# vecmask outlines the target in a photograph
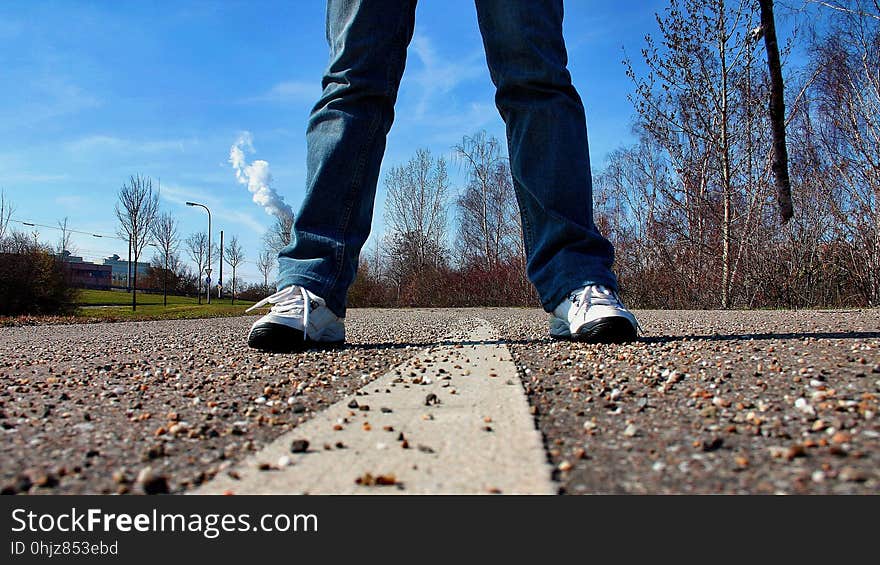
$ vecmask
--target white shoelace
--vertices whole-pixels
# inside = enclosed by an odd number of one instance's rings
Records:
[[[304,287],[294,285],[283,289],[270,296],[263,299],[246,310],[246,313],[250,311],[268,304],[272,304],[270,312],[287,316],[292,315],[301,315],[303,320],[303,340],[307,339],[307,335],[311,302],[308,292]]]
[[[592,285],[588,286],[579,293],[575,294],[570,298],[573,303],[577,305],[577,314],[585,313],[591,306],[596,305],[610,306],[616,308],[623,309],[622,305],[614,292],[608,288],[601,285]]]

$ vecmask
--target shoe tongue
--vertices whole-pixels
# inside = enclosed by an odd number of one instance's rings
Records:
[[[602,297],[611,295],[611,291],[607,287],[600,285],[595,285],[590,287],[593,295],[598,296],[602,296]]]
[[[309,301],[310,305],[313,309],[319,306],[325,305],[325,301],[321,298],[303,287],[295,286],[290,287],[291,290],[288,300],[302,301],[307,300]]]
[[[610,289],[602,285],[590,285],[572,293],[568,300],[575,304],[580,304],[587,296],[594,298],[603,299],[613,295]]]
[[[275,300],[271,301],[275,304],[283,303],[296,302],[297,300],[302,301],[302,294],[300,288],[296,286],[289,286],[276,293],[272,298]]]
[[[572,294],[571,299],[573,303],[579,301],[588,295],[592,297],[605,297],[611,294],[610,290],[606,287],[601,285],[589,285]]]

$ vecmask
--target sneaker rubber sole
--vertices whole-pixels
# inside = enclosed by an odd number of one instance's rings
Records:
[[[584,325],[573,336],[570,332],[560,333],[551,332],[551,338],[558,340],[575,341],[589,343],[600,343],[617,344],[630,342],[638,340],[636,330],[627,318],[620,316],[613,316],[595,320]]]
[[[276,353],[286,353],[297,352],[312,349],[332,349],[344,346],[344,340],[334,341],[321,341],[309,339],[304,340],[302,331],[285,325],[268,322],[254,327],[250,330],[248,338],[248,346],[258,350]]]

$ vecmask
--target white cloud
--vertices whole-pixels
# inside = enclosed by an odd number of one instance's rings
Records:
[[[66,173],[59,173],[43,171],[35,172],[38,167],[46,167],[45,163],[35,164],[29,148],[15,152],[0,153],[0,188],[15,188],[9,186],[21,183],[55,183],[69,180],[70,176]],[[58,166],[57,162],[51,165]]]
[[[431,129],[425,140],[429,142],[441,144],[454,144],[460,142],[463,135],[471,135],[482,129],[495,129],[490,127],[494,124],[500,132],[501,137],[504,137],[504,125],[494,103],[470,102],[464,111],[445,113],[432,116],[425,121],[425,125]]]
[[[62,196],[54,197],[54,203],[58,206],[71,210],[80,211],[86,201],[85,197],[78,195],[66,195]]]
[[[230,210],[223,208],[218,208],[216,215],[218,219],[228,221],[248,228],[260,236],[267,231],[267,226],[259,221],[256,217],[249,213],[243,212],[236,210]]]
[[[460,60],[445,59],[438,54],[430,38],[423,34],[417,33],[410,44],[422,66],[407,78],[413,81],[421,90],[419,101],[416,108],[416,117],[421,118],[435,103],[437,99],[452,92],[461,84],[483,76],[488,72],[482,58],[481,52],[475,53]]]
[[[71,177],[67,174],[34,173],[23,171],[9,173],[9,172],[0,173],[0,183],[54,183],[68,181]]]
[[[210,208],[213,220],[223,220],[243,226],[261,236],[266,231],[267,225],[259,220],[252,214],[229,208],[215,196],[208,193],[201,189],[171,184],[163,184],[160,191],[160,198],[174,204],[183,205],[188,201],[194,201],[204,204]]]
[[[8,126],[21,122],[31,125],[64,115],[74,114],[83,110],[97,107],[101,105],[101,101],[75,84],[59,76],[50,76],[35,80],[29,85],[33,91],[30,101],[16,111],[18,118],[12,117],[12,123],[4,124]]]
[[[80,138],[66,144],[66,150],[76,154],[90,154],[98,152],[152,153],[159,153],[172,151],[183,153],[192,145],[196,145],[199,141],[192,139],[145,140],[125,139],[110,135],[97,134]]]
[[[321,93],[320,81],[315,81],[287,81],[281,82],[273,86],[265,93],[255,97],[248,99],[248,101],[263,101],[281,103],[313,103],[317,101]]]

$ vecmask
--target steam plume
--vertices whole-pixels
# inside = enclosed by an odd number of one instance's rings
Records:
[[[269,163],[264,160],[255,160],[248,165],[245,156],[246,152],[254,153],[252,133],[244,131],[230,149],[229,160],[235,171],[236,178],[239,183],[247,187],[253,196],[253,201],[264,209],[268,214],[278,217],[293,217],[293,210],[271,186],[272,179],[269,168]]]

